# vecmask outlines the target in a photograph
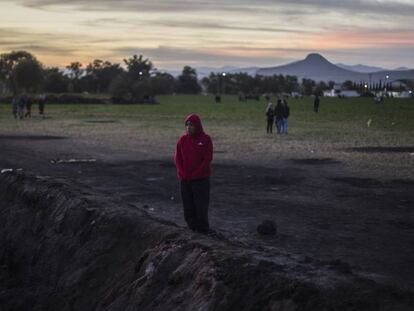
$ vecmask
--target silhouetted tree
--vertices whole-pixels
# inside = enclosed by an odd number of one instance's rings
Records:
[[[19,61],[14,67],[12,72],[13,80],[19,91],[28,92],[33,92],[37,91],[42,81],[43,77],[43,69],[40,63],[34,58],[30,59],[24,59]]]
[[[182,73],[178,78],[178,80],[176,90],[177,93],[188,94],[198,94],[201,90],[201,88],[197,80],[197,74],[195,69],[190,67],[191,66],[185,66],[183,69]]]
[[[224,76],[220,73],[210,73],[209,77],[202,78],[202,84],[209,93],[221,93],[224,89],[225,93],[232,94],[260,94],[271,93],[276,94],[284,92],[290,93],[294,91],[299,91],[299,84],[296,76],[285,76],[281,75],[265,76],[257,75],[253,77],[246,73],[228,73]]]
[[[48,68],[44,70],[44,77],[42,85],[42,89],[44,92],[53,93],[63,93],[68,91],[69,83],[70,83],[69,78],[62,73],[58,68]]]
[[[314,90],[314,88],[316,84],[314,80],[303,78],[302,81],[302,88],[304,95],[306,95],[308,96],[312,94]]]
[[[151,88],[154,94],[169,94],[173,93],[175,84],[176,83],[175,78],[171,75],[167,73],[156,73],[155,75],[150,78],[150,82]]]
[[[264,77],[256,76],[260,79],[255,81],[257,81],[259,85],[258,85],[260,89],[260,93],[271,93],[276,91],[276,93],[278,92],[279,88],[279,86],[277,82],[276,84],[275,77],[276,76],[266,76]]]
[[[214,73],[211,73],[209,77],[204,77],[201,79],[201,83],[205,91],[207,91],[209,93],[215,93],[213,89],[212,88],[214,87],[212,77],[211,79],[211,75]],[[217,89],[216,87],[215,89]]]
[[[148,59],[144,59],[142,55],[136,56],[138,55],[133,55],[132,57],[123,60],[127,68],[127,71],[129,75],[132,80],[141,80],[142,78],[146,78],[150,76],[150,71],[153,70],[153,66],[152,62]]]
[[[98,59],[96,59],[86,67],[86,75],[82,79],[83,84],[83,88],[90,92],[95,93],[107,92],[112,81],[119,75],[125,71],[117,64],[112,64],[111,62]]]
[[[237,94],[238,93],[240,92],[246,94],[253,93],[255,86],[255,81],[254,77],[251,76],[246,73],[238,73],[234,75],[234,77],[238,86]]]
[[[114,100],[117,101],[122,101],[131,102],[132,100],[133,94],[132,85],[129,78],[126,74],[120,74],[111,81],[109,88],[109,92]]]
[[[147,98],[150,96],[154,96],[156,95],[153,89],[149,79],[143,79],[139,81],[134,82],[132,86],[132,98],[133,102],[137,102],[137,103],[141,102],[145,99],[143,98]]]
[[[68,75],[70,79],[80,80],[79,79],[82,74],[83,74],[84,70],[82,69],[83,65],[79,62],[71,62],[70,65],[66,66],[66,70],[67,68],[69,73]]]
[[[0,55],[0,80],[14,93],[12,94],[17,94],[18,90],[18,85],[16,85],[16,81],[13,75],[13,72],[16,66],[21,62],[25,60],[36,60],[36,58],[30,53],[26,51],[13,51],[9,53],[5,53]]]
[[[321,81],[315,86],[314,91],[314,95],[321,96],[323,95],[323,91],[327,90],[328,89],[328,85],[323,81]]]
[[[287,75],[285,79],[286,81],[285,92],[290,93],[297,91],[299,91],[299,85],[298,80],[296,76],[293,76]]]
[[[71,62],[70,65],[66,66],[66,68],[68,71],[68,76],[70,79],[70,85],[69,87],[70,91],[80,92],[81,91],[80,82],[79,83],[80,78],[84,73],[84,69],[82,69],[83,65],[79,62],[77,61],[75,62]]]
[[[355,89],[355,87],[354,82],[353,82],[349,80],[346,81],[342,83],[342,88],[345,90],[351,90]]]

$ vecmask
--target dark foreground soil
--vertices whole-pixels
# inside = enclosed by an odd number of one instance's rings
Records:
[[[410,179],[373,179],[347,170],[333,158],[313,159],[302,158],[280,160],[271,167],[251,166],[216,162],[213,167],[210,221],[216,233],[208,236],[191,233],[184,226],[174,166],[169,158],[155,156],[151,161],[136,154],[120,154],[90,148],[63,137],[26,137],[0,136],[0,169],[14,169],[0,174],[0,266],[0,310],[324,310],[414,310],[414,181]],[[260,236],[255,228],[264,220],[273,220],[277,225],[277,236]]]

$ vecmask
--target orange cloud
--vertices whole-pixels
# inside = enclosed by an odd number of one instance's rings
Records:
[[[310,46],[315,49],[338,49],[361,48],[365,48],[374,47],[378,48],[383,47],[410,46],[414,46],[414,31],[385,31],[381,32],[365,31],[339,31],[337,32],[332,32],[316,37]]]

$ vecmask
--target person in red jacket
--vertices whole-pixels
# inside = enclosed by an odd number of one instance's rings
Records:
[[[208,213],[210,190],[211,163],[213,155],[213,145],[210,136],[205,133],[203,129],[200,117],[195,114],[191,114],[185,120],[185,125],[186,133],[181,136],[177,143],[176,153],[174,158],[178,177],[180,181],[180,189],[184,212],[184,217],[189,229],[207,234],[210,230],[209,226]]]

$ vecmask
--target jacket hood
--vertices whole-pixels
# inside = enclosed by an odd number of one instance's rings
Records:
[[[195,136],[197,136],[203,133],[204,133],[200,117],[196,114],[191,114],[185,118],[185,124],[188,120],[189,121],[194,125],[195,129]]]

